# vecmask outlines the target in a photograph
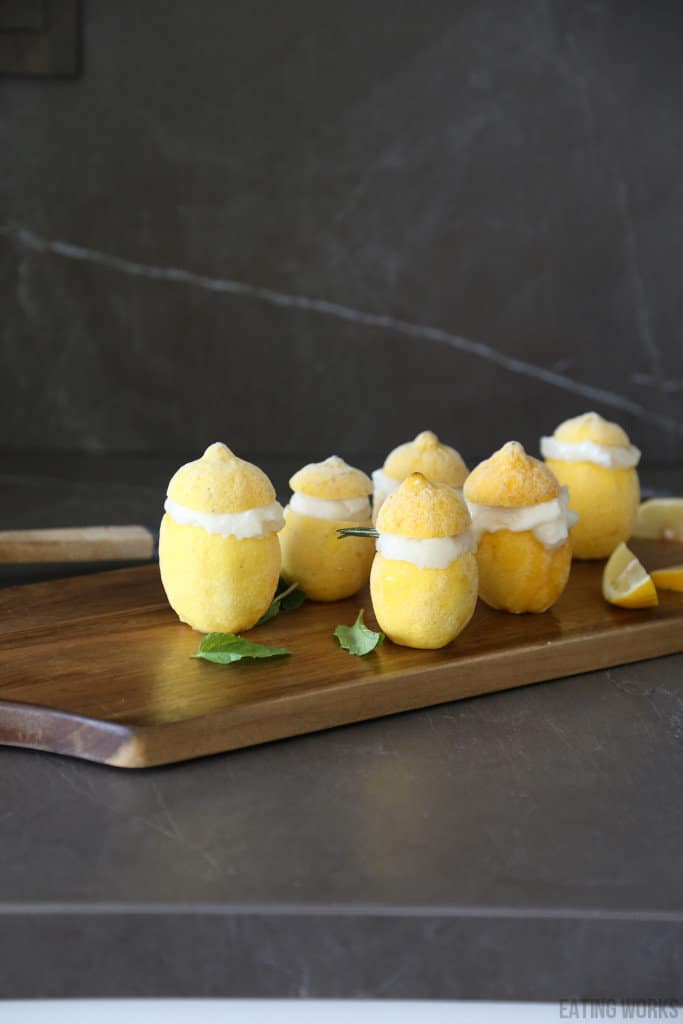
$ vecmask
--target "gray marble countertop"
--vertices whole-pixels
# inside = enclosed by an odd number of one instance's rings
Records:
[[[0,748],[0,996],[280,996],[528,999],[683,998],[683,656],[673,656],[284,741],[168,768],[131,773],[29,751]],[[15,456],[0,457],[0,528],[158,520],[165,483],[179,458]],[[645,478],[654,487],[677,489],[681,476],[663,469]],[[291,467],[263,458],[281,490]],[[41,578],[41,571],[17,572],[14,579]]]

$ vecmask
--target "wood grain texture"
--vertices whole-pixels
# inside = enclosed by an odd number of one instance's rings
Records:
[[[152,559],[154,551],[154,537],[147,528],[137,525],[98,526],[6,531],[0,531],[0,564],[18,564],[86,562],[144,559]]]
[[[0,741],[129,768],[165,764],[386,715],[683,650],[683,594],[662,593],[659,608],[628,611],[606,605],[600,594],[601,563],[575,563],[567,591],[550,613],[515,616],[492,611],[480,603],[470,626],[452,646],[434,653],[401,648],[387,642],[368,658],[355,658],[340,650],[331,634],[337,623],[351,623],[362,606],[369,624],[374,624],[368,593],[331,605],[309,603],[297,612],[282,615],[248,634],[256,641],[289,647],[292,658],[219,666],[191,659],[201,636],[179,623],[165,601],[156,565],[0,590]],[[681,561],[681,546],[642,542],[637,549],[651,567]]]

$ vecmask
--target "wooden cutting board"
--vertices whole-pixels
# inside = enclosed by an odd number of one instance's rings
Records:
[[[434,653],[401,648],[388,642],[367,658],[352,657],[339,648],[331,632],[338,623],[352,624],[360,607],[366,607],[366,622],[374,626],[369,594],[331,605],[309,603],[248,633],[251,639],[292,649],[292,657],[219,666],[191,659],[201,636],[179,622],[165,601],[155,565],[0,590],[0,743],[55,752],[122,767],[137,768],[175,762],[386,715],[683,650],[683,594],[661,593],[659,608],[631,612],[606,605],[600,594],[601,563],[575,563],[567,590],[555,607],[545,614],[516,616],[491,611],[480,602],[470,627],[450,647]],[[683,561],[681,546],[643,542],[638,549],[648,567]]]

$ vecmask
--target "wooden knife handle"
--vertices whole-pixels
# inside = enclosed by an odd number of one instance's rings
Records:
[[[150,559],[154,556],[154,537],[147,528],[137,525],[101,526],[13,531],[0,531],[0,564],[9,564],[85,562]]]

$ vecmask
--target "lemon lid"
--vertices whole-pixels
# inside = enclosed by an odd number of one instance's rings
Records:
[[[459,453],[453,448],[441,442],[433,431],[423,431],[411,441],[398,446],[387,456],[382,471],[388,476],[396,480],[403,480],[413,472],[420,472],[431,481],[449,484],[454,487],[461,487],[468,473],[468,468]]]
[[[383,504],[379,512],[376,525],[379,532],[417,539],[448,537],[455,536],[469,529],[471,523],[470,516],[465,503],[450,485],[430,482],[423,474],[416,472],[408,476]]]
[[[469,475],[464,485],[464,495],[467,500],[477,504],[510,508],[516,508],[534,505],[557,498],[560,493],[560,485],[552,471],[542,462],[527,454],[520,442],[509,441],[489,458],[479,464]]]
[[[554,432],[553,436],[557,441],[568,443],[592,442],[606,446],[628,447],[630,443],[629,436],[618,424],[607,420],[595,412],[589,412],[564,421],[558,425]]]
[[[344,500],[360,497],[367,497],[373,489],[370,478],[362,471],[349,465],[339,456],[333,455],[321,462],[307,464],[291,477],[289,484],[292,491],[314,498],[330,500]]]
[[[167,496],[174,502],[201,513],[217,514],[236,513],[271,504],[275,499],[275,490],[267,475],[258,467],[236,456],[225,444],[218,442],[209,446],[201,457],[180,467],[169,482]]]

